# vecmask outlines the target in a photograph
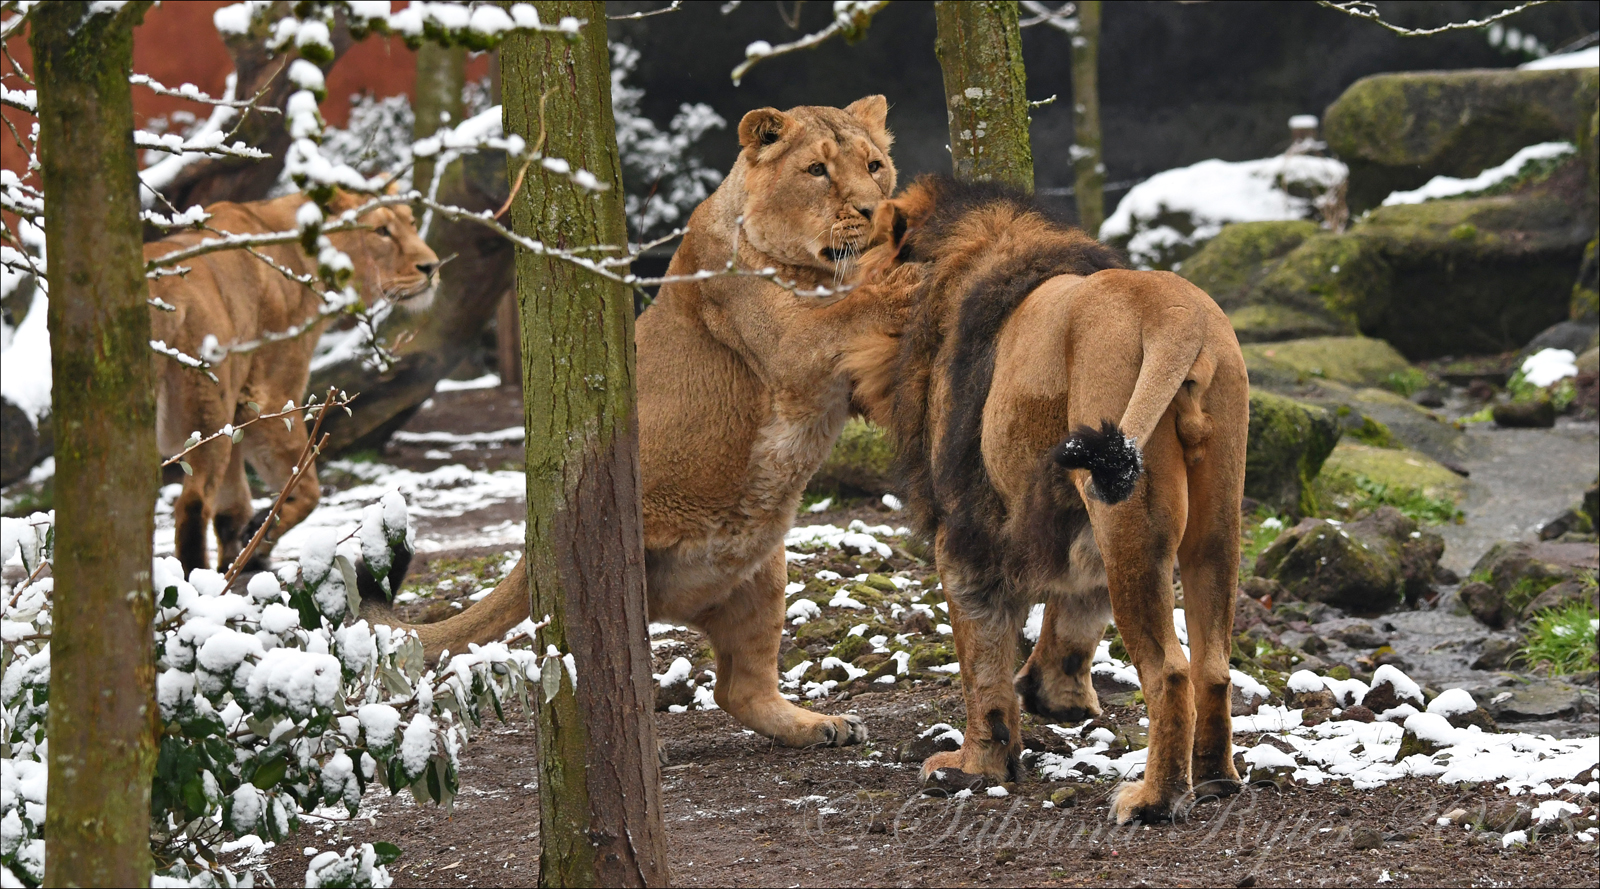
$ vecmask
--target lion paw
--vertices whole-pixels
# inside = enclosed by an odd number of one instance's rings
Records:
[[[1017,778],[1020,772],[1020,762],[1007,748],[994,744],[995,751],[975,749],[965,743],[960,750],[940,752],[928,757],[922,764],[920,775],[925,784],[934,783],[935,772],[943,772],[957,779],[963,776],[974,777],[993,783],[1003,783]]]
[[[1176,811],[1178,799],[1146,781],[1136,781],[1121,783],[1112,794],[1108,819],[1121,826],[1135,820],[1148,824],[1171,821],[1181,814]]]
[[[835,747],[864,743],[868,738],[868,730],[861,717],[851,714],[837,717],[828,717],[818,726],[824,738],[821,743],[825,746]]]

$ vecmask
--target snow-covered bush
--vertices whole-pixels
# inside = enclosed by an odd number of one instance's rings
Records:
[[[1287,154],[1279,157],[1236,162],[1214,159],[1159,173],[1132,188],[1099,230],[1100,239],[1126,250],[1132,263],[1141,268],[1172,269],[1230,223],[1318,218],[1320,199],[1337,191],[1347,177],[1347,167],[1337,160],[1306,154]]]
[[[359,620],[356,572],[361,561],[387,587],[391,553],[412,544],[406,504],[396,492],[366,510],[358,531],[338,543],[331,533],[303,548],[299,561],[251,578],[244,589],[227,588],[222,574],[198,569],[185,579],[176,558],[157,558],[151,575],[159,603],[154,630],[161,734],[152,794],[152,844],[169,885],[233,885],[239,877],[218,861],[218,851],[281,841],[297,828],[302,814],[354,818],[366,788],[374,783],[448,806],[457,791],[458,752],[487,709],[499,715],[508,701],[528,706],[529,689],[540,684],[542,656],[496,643],[444,658],[430,670],[414,634]],[[0,655],[0,752],[5,764],[0,796],[0,866],[7,885],[38,886],[43,876],[52,578],[39,576],[51,557],[53,515],[38,513],[25,520],[6,518],[0,524],[4,563],[18,555],[30,580],[0,587],[6,606]],[[309,864],[307,885],[388,886],[386,868],[400,850],[381,842],[319,856]],[[558,688],[563,668],[558,663],[551,672]]]
[[[621,42],[612,43],[612,102],[616,133],[626,193],[626,212],[629,226],[640,240],[658,236],[686,222],[689,214],[720,182],[723,174],[706,166],[690,149],[710,129],[724,128],[727,122],[705,103],[682,104],[665,131],[640,111],[644,90],[626,82],[641,57],[639,51]]]

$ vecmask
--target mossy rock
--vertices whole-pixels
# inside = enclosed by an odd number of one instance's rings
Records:
[[[913,647],[910,652],[910,658],[908,662],[908,669],[912,672],[923,672],[933,667],[955,662],[957,658],[952,646],[941,643],[923,643]]]
[[[1572,141],[1590,121],[1600,87],[1600,71],[1580,68],[1537,71],[1494,69],[1379,74],[1356,81],[1323,114],[1323,134],[1331,149],[1351,167],[1347,201],[1355,214],[1375,206],[1393,191],[1416,188],[1438,174],[1467,178],[1504,161],[1525,145],[1554,140]]]
[[[881,495],[893,489],[891,470],[893,458],[893,443],[885,430],[863,419],[851,418],[845,425],[830,454],[811,479],[808,489],[815,493],[831,493]]]
[[[1436,461],[1458,462],[1466,456],[1467,445],[1464,433],[1447,419],[1388,389],[1374,387],[1356,388],[1325,380],[1317,380],[1293,390],[1295,397],[1304,402],[1321,406],[1333,411],[1348,437],[1365,444],[1408,447],[1420,451]],[[1352,427],[1361,427],[1366,435],[1351,435]],[[1382,431],[1368,426],[1369,421],[1382,427]]]
[[[1397,489],[1414,490],[1430,498],[1458,503],[1466,493],[1467,480],[1422,453],[1408,449],[1392,449],[1342,440],[1331,452],[1321,470],[1325,477],[1335,475],[1362,476]]]
[[[1325,603],[1361,614],[1380,613],[1421,596],[1432,583],[1444,545],[1441,536],[1420,530],[1418,524],[1391,507],[1384,507],[1357,521],[1345,524],[1310,518],[1281,534],[1256,560],[1254,574],[1278,581],[1292,598]]]
[[[859,657],[872,651],[872,647],[869,641],[863,635],[847,635],[836,644],[830,652],[831,656],[847,662],[853,662]]]
[[[1325,313],[1268,304],[1243,305],[1227,314],[1240,343],[1275,342],[1313,337],[1346,335],[1355,331],[1354,325],[1342,322]]]
[[[1573,285],[1569,310],[1569,318],[1576,321],[1600,319],[1600,262],[1597,262],[1597,245],[1600,245],[1600,238],[1592,238],[1585,247],[1577,279]]]
[[[1512,613],[1519,613],[1534,599],[1546,590],[1565,580],[1575,580],[1592,584],[1600,565],[1594,543],[1528,542],[1501,542],[1492,547],[1475,565],[1471,574],[1471,580],[1487,583],[1500,593]]]
[[[1242,347],[1252,386],[1291,386],[1322,379],[1359,387],[1379,386],[1392,374],[1404,372],[1410,367],[1405,357],[1383,340],[1357,336],[1336,337],[1318,337],[1284,342],[1247,344]]]
[[[1311,483],[1338,442],[1341,432],[1331,413],[1326,410],[1263,391],[1251,391],[1250,396],[1250,425],[1247,449],[1245,494],[1282,512],[1298,515],[1314,513],[1316,509]]]
[[[1225,311],[1241,305],[1250,288],[1259,277],[1265,264],[1286,254],[1320,230],[1316,223],[1302,220],[1239,223],[1225,226],[1220,233],[1181,265],[1180,275],[1207,292]]]
[[[802,644],[818,641],[832,643],[835,638],[848,627],[836,619],[819,618],[807,622],[794,631],[796,640]]]

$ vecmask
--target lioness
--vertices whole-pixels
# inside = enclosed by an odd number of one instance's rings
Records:
[[[860,340],[845,364],[858,382],[856,398],[897,441],[896,472],[919,530],[932,539],[959,655],[968,723],[962,748],[926,760],[923,775],[947,768],[1000,781],[1016,777],[1021,747],[1018,703],[1053,720],[1080,720],[1100,712],[1089,669],[1108,616],[1113,616],[1141,681],[1151,721],[1145,778],[1120,785],[1111,806],[1116,821],[1167,819],[1194,781],[1210,794],[1238,789],[1231,751],[1229,654],[1239,550],[1239,522],[1248,420],[1248,386],[1241,352],[1227,318],[1206,294],[1172,273],[1124,270],[1113,253],[1081,232],[1050,222],[1026,196],[997,187],[930,177],[877,210],[868,267],[908,260],[929,265],[903,336]],[[1013,682],[1018,633],[1030,603],[1047,602],[1042,638]],[[1173,628],[1173,558],[1182,571],[1192,669]]]
[[[760,277],[726,276],[666,284],[636,324],[640,457],[650,619],[686,623],[707,632],[716,655],[715,701],[744,725],[787,746],[842,745],[866,739],[866,728],[856,716],[828,716],[795,706],[779,694],[777,660],[785,608],[786,571],[783,542],[806,483],[829,452],[850,410],[850,387],[837,365],[853,336],[900,327],[904,304],[882,300],[871,287],[834,297],[803,296]],[[688,232],[669,265],[668,276],[692,276],[699,270],[720,270],[733,258],[745,270],[769,268],[803,288],[816,288],[846,276],[868,232],[871,212],[896,186],[883,96],[870,96],[841,109],[815,106],[751,111],[737,127],[741,151],[729,176],[689,219]],[[414,626],[429,656],[499,637],[530,614],[525,565],[521,562],[486,599],[444,622]],[[400,626],[377,587],[363,584],[364,617]],[[898,286],[915,271],[884,282]]]
[[[253,342],[313,321],[323,306],[320,296],[246,251],[235,248],[182,261],[187,273],[150,280],[150,296],[175,308],[173,312],[151,307],[152,337],[190,356],[201,356],[208,336],[222,347]],[[217,380],[157,353],[157,442],[164,457],[180,452],[191,432],[207,434],[257,415],[247,405],[252,402],[269,412],[304,398],[312,354],[326,321],[322,320],[300,334],[229,355],[211,369]],[[245,464],[249,463],[270,488],[283,489],[308,437],[302,419],[296,415],[289,426],[275,420],[251,425],[237,446],[225,435],[205,444],[185,458],[192,469],[175,504],[176,552],[186,571],[208,566],[205,529],[212,522],[218,543],[217,566],[227,567],[255,531]],[[394,206],[372,210],[360,220],[366,227],[328,236],[354,263],[352,283],[369,303],[381,297],[418,312],[431,303],[438,257],[418,236],[408,207]],[[260,234],[296,230],[296,213],[308,199],[299,194],[251,203],[220,202],[206,208],[211,228],[234,234]],[[264,563],[274,542],[308,515],[321,498],[314,465],[297,482],[255,556]],[[297,276],[316,275],[316,263],[295,243],[254,248],[256,252]],[[143,246],[147,261],[218,237],[210,232],[186,231]],[[331,208],[341,213],[365,203],[360,197],[340,193]]]

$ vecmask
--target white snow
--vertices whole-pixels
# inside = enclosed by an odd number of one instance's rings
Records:
[[[498,374],[491,373],[468,380],[457,380],[443,379],[439,380],[435,387],[435,392],[446,392],[496,388],[500,387],[502,380]]]
[[[1567,53],[1546,56],[1518,66],[1520,70],[1545,70],[1571,68],[1589,68],[1600,67],[1600,45]]]
[[[333,706],[340,687],[340,661],[330,655],[285,648],[275,648],[264,655],[251,673],[245,690],[252,700],[268,699],[297,716],[309,714],[314,707],[329,708]]]
[[[1324,690],[1324,685],[1322,679],[1310,671],[1306,670],[1298,670],[1291,675],[1286,687],[1291,691],[1302,694],[1313,693]]]
[[[1528,357],[1523,363],[1520,368],[1526,381],[1536,386],[1542,387],[1547,386],[1564,378],[1577,375],[1576,356],[1572,351],[1564,349],[1546,348]]]
[[[31,305],[22,321],[14,331],[7,330],[6,347],[0,354],[0,395],[23,410],[36,425],[41,415],[51,411],[51,348],[47,325],[48,299],[42,287],[35,289]],[[9,269],[4,273],[8,278],[14,274]]]
[[[1476,176],[1464,179],[1445,176],[1436,176],[1417,189],[1392,193],[1382,201],[1384,206],[1421,203],[1425,201],[1481,191],[1518,174],[1524,165],[1535,160],[1559,157],[1575,152],[1575,145],[1567,142],[1548,142],[1524,147],[1503,163],[1485,170]]]
[[[1420,704],[1424,701],[1424,696],[1419,686],[1396,667],[1388,664],[1379,666],[1374,672],[1372,682],[1373,689],[1384,684],[1391,685],[1397,698],[1403,701],[1412,700]]]
[[[669,666],[665,672],[656,676],[659,685],[663,688],[688,682],[693,668],[692,663],[686,658],[678,656]]]
[[[1461,688],[1453,688],[1442,691],[1428,706],[1426,712],[1444,717],[1475,712],[1478,706],[1471,694]]]

